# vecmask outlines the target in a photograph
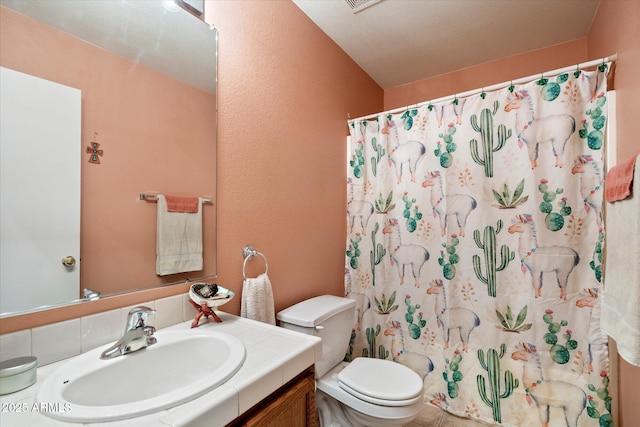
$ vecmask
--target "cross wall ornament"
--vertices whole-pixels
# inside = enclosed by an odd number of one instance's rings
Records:
[[[90,154],[88,161],[95,164],[100,164],[100,160],[99,157],[102,157],[104,152],[101,148],[99,150],[100,144],[95,141],[97,138],[97,132],[95,132],[93,139],[91,142],[91,146],[86,147],[86,153]]]

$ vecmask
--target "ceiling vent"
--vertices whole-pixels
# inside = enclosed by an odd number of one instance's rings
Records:
[[[346,2],[352,10],[354,14],[359,12],[382,1],[383,0],[345,0]]]

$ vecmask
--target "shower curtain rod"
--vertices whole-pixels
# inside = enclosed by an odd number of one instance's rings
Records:
[[[447,96],[424,102],[413,104],[413,108],[417,108],[426,105],[433,104],[456,99],[465,98],[479,93],[498,90],[511,85],[525,83],[541,76],[544,77],[545,74],[554,75],[578,69],[586,68],[608,62],[615,62],[617,59],[617,53],[613,55],[554,70],[508,81],[490,86],[472,90],[457,94]],[[406,111],[410,106],[405,106],[390,110],[372,114],[358,118],[347,120],[350,124],[357,121],[370,119],[385,114],[391,114]]]

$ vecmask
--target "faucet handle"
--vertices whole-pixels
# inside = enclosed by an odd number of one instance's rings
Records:
[[[150,308],[145,306],[139,306],[131,309],[128,314],[127,325],[125,331],[137,329],[146,327],[147,318],[149,314],[155,314],[156,310]]]

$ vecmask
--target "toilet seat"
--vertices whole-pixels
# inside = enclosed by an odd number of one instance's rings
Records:
[[[397,407],[411,405],[422,399],[423,391],[423,383],[421,378],[411,369],[401,364],[387,360],[361,357],[353,360],[336,376],[339,387],[348,393],[366,402],[378,405]]]
[[[424,406],[423,397],[418,398],[416,402],[407,406],[396,406],[380,405],[367,402],[346,391],[339,385],[337,377],[342,370],[349,366],[349,362],[342,362],[333,368],[324,376],[318,379],[316,383],[318,395],[324,393],[336,401],[356,412],[378,420],[382,420],[382,425],[387,426],[394,425],[403,425],[414,419]],[[370,422],[364,422],[363,425],[381,425]]]

